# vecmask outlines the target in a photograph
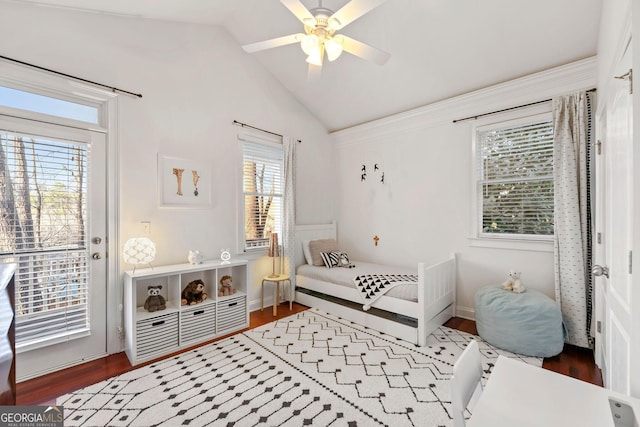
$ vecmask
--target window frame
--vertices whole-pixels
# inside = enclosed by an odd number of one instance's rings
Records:
[[[20,92],[32,97],[30,101],[36,104],[36,108],[27,109],[14,105],[0,104],[3,109],[20,111],[22,117],[32,114],[46,116],[52,118],[57,123],[65,122],[76,125],[82,123],[92,127],[101,126],[104,121],[104,114],[102,105],[92,102],[88,102],[83,98],[77,100],[67,96],[61,96],[48,90],[46,94],[36,89],[25,87],[11,83],[7,83],[0,81],[0,94],[5,89],[11,91]],[[81,107],[92,110],[95,115],[95,120],[84,120],[88,111],[84,110],[84,114],[76,114],[75,116],[63,114],[55,114],[56,110],[65,109],[64,105],[49,105],[48,108],[39,108],[39,103],[63,103],[68,104],[67,107],[74,108]],[[78,107],[72,107],[73,104]]]
[[[36,121],[42,121],[65,126],[98,131],[108,133],[112,133],[115,126],[116,101],[117,95],[89,85],[83,84],[64,78],[60,78],[21,66],[15,66],[8,63],[0,64],[0,85],[8,88],[58,100],[78,104],[97,109],[97,123],[84,121],[66,117],[16,108],[0,105],[0,114],[8,116],[15,116]]]
[[[245,213],[244,174],[244,144],[245,142],[267,146],[281,150],[283,157],[281,167],[281,188],[284,190],[284,149],[282,138],[275,135],[265,134],[244,129],[237,134],[238,169],[237,182],[237,244],[236,254],[245,255],[251,257],[260,257],[267,253],[269,245],[256,247],[247,247],[246,242],[246,233],[245,226],[246,222]],[[279,195],[281,199],[280,222],[279,231],[283,228],[284,191]]]
[[[548,252],[552,252],[554,236],[549,235],[485,233],[482,229],[483,212],[482,183],[482,170],[478,156],[480,155],[479,140],[479,131],[495,128],[501,128],[521,125],[541,120],[552,120],[551,102],[531,107],[502,113],[478,120],[472,125],[472,168],[473,172],[471,178],[471,231],[469,239],[470,246],[486,247],[502,249],[524,250]]]

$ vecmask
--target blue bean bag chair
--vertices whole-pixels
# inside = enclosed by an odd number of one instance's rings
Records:
[[[559,304],[547,296],[535,290],[527,289],[522,294],[504,290],[501,285],[484,287],[475,294],[475,312],[477,329],[480,336],[495,347],[522,355],[538,357],[552,357],[562,352],[566,335]]]

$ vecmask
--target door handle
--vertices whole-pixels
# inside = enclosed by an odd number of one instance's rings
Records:
[[[595,265],[594,265],[592,269],[592,275],[597,277],[604,276],[609,279],[609,268],[605,266]]]
[[[102,253],[100,252],[96,252],[92,254],[92,259],[97,260],[101,259],[102,257]]]

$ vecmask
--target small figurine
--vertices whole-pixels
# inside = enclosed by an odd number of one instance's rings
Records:
[[[204,261],[204,256],[197,250],[194,251],[190,250],[188,254],[188,260],[190,264],[200,264]]]

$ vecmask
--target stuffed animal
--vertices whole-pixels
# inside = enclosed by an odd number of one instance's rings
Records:
[[[355,265],[351,263],[346,252],[340,252],[339,255],[338,265],[341,267],[348,268],[355,268]]]
[[[520,278],[521,273],[512,270],[509,274],[509,278],[502,284],[503,289],[517,293],[521,293],[525,291],[525,288]]]
[[[190,282],[183,290],[181,296],[182,299],[181,302],[182,305],[194,305],[202,302],[207,299],[208,295],[204,292],[205,284],[201,279],[197,279]]]
[[[148,296],[144,304],[144,309],[150,312],[153,312],[166,309],[166,301],[164,297],[159,293],[163,286],[159,285],[160,286],[148,286]]]
[[[224,275],[220,280],[220,287],[218,292],[218,296],[226,296],[234,294],[237,290],[232,287],[232,277],[228,275]]]
[[[188,262],[191,264],[200,264],[204,261],[204,257],[198,250],[192,251],[194,250],[189,250],[188,257]]]

